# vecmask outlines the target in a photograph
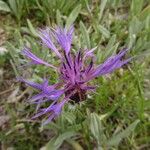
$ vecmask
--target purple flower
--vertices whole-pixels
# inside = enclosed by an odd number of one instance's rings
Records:
[[[69,101],[79,102],[86,99],[87,92],[95,89],[97,87],[89,85],[91,84],[88,82],[96,77],[108,74],[119,68],[130,61],[132,59],[130,58],[123,61],[123,57],[129,49],[124,49],[117,54],[110,57],[105,61],[101,64],[97,66],[94,64],[95,58],[94,52],[96,48],[89,50],[85,50],[83,53],[80,49],[76,54],[71,53],[71,47],[73,32],[73,26],[71,26],[69,30],[60,28],[54,29],[51,30],[47,28],[46,30],[40,30],[39,36],[43,44],[51,50],[60,58],[61,62],[57,70],[59,76],[58,83],[51,85],[48,84],[48,80],[43,80],[43,83],[35,83],[21,78],[20,80],[24,82],[28,85],[38,90],[40,93],[34,96],[29,101],[38,105],[38,113],[32,119],[39,117],[43,115],[47,115],[47,121],[43,124],[46,124],[56,117],[60,114],[63,106]],[[24,55],[31,59],[32,63],[37,64],[42,64],[52,68],[56,69],[56,67],[44,61],[33,54],[29,49],[25,48],[23,51]],[[40,108],[41,104],[48,101],[51,105],[46,108]]]

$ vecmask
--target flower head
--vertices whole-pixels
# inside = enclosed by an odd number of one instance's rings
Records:
[[[40,30],[39,37],[42,41],[43,45],[47,47],[55,53],[61,61],[60,66],[54,66],[50,64],[39,58],[34,54],[27,48],[23,49],[23,54],[30,59],[33,64],[41,64],[56,69],[59,75],[59,83],[54,84],[50,86],[46,78],[41,84],[32,82],[21,78],[20,80],[24,82],[28,85],[38,90],[40,93],[34,96],[30,99],[30,103],[37,103],[39,112],[32,118],[36,118],[43,115],[48,115],[48,118],[45,123],[47,123],[60,114],[63,106],[70,100],[75,102],[79,102],[86,99],[87,92],[95,89],[95,86],[91,86],[88,82],[96,77],[108,74],[119,68],[131,60],[131,58],[124,60],[122,58],[126,53],[129,49],[124,49],[117,54],[110,57],[103,63],[97,66],[94,63],[95,57],[94,52],[96,48],[89,50],[85,50],[83,53],[80,49],[76,54],[71,53],[71,47],[73,32],[74,29],[72,25],[69,30],[61,28],[53,29],[51,30],[47,28],[46,30]],[[40,109],[40,106],[43,102],[51,101],[49,107]],[[64,98],[61,96],[64,95]]]

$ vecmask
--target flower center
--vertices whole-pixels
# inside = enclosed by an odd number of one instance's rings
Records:
[[[80,103],[78,102],[83,101],[86,99],[86,91],[84,90],[80,90],[78,91],[69,98],[76,103]],[[71,90],[68,91],[64,94],[67,95],[71,93],[73,91]]]

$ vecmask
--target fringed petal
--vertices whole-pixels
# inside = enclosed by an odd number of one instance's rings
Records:
[[[125,61],[121,60],[124,55],[125,55],[128,50],[129,49],[124,49],[126,50],[123,50],[116,55],[114,56],[109,57],[105,62],[97,67],[94,72],[92,76],[95,77],[106,74],[110,73],[119,68],[130,61],[132,58],[130,58],[126,60]]]
[[[55,69],[58,69],[56,67],[46,62],[39,58],[31,52],[28,48],[24,48],[22,51],[22,54],[31,59],[32,63],[35,64],[41,64],[51,67]]]
[[[57,41],[65,51],[65,52],[67,56],[70,51],[72,40],[73,33],[74,29],[72,25],[69,29],[68,31],[65,27],[65,29],[58,27],[55,31],[54,29],[54,34],[55,38]]]
[[[60,58],[62,57],[58,50],[54,44],[52,40],[52,36],[53,34],[50,30],[49,28],[44,29],[46,30],[39,29],[39,37],[42,41],[43,45],[47,47],[53,51],[53,53],[54,51],[56,55]]]

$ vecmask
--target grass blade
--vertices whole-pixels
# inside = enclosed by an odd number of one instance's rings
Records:
[[[87,47],[89,50],[91,47],[90,40],[88,31],[87,30],[83,22],[81,20],[80,25],[80,29],[82,33],[83,37],[84,43]]]
[[[122,139],[127,137],[131,134],[132,130],[133,132],[135,128],[140,121],[138,120],[134,121],[131,125],[128,126],[130,127],[128,127],[123,131],[119,133],[118,134],[113,136],[107,143],[108,146],[118,146],[118,145],[121,141]]]
[[[81,8],[81,4],[77,5],[79,6],[76,6],[70,14],[66,22],[66,28],[68,29],[74,22],[78,16],[80,12]]]
[[[0,11],[3,11],[10,12],[10,9],[8,5],[6,5],[8,4],[0,0]]]

